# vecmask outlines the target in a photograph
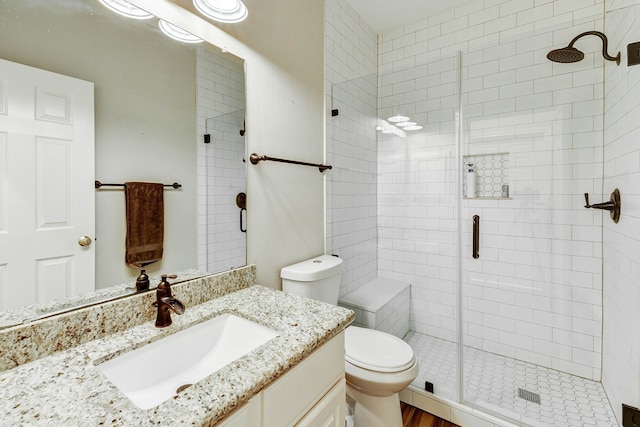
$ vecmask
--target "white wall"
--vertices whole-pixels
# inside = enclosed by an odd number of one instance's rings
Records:
[[[640,2],[636,0],[628,1],[611,0],[606,2],[605,32],[609,38],[610,52],[622,51],[622,61],[619,67],[610,66],[605,69],[605,112],[604,181],[603,192],[607,194],[617,187],[621,192],[622,204],[621,218],[617,225],[605,219],[603,232],[604,248],[604,315],[603,384],[618,418],[621,423],[621,403],[640,407],[640,275],[640,213],[640,191],[638,185],[640,179],[640,66],[627,67],[626,44],[640,41]]]
[[[166,0],[132,0],[131,2],[159,16],[170,17],[175,24],[246,60],[247,114],[246,140],[248,152],[312,162],[324,162],[324,135],[323,50],[324,2],[284,0],[265,2],[247,2],[249,17],[240,24],[222,25],[223,31]],[[248,236],[247,262],[257,264],[257,282],[275,288],[280,288],[279,271],[283,266],[324,253],[324,175],[314,168],[268,162],[248,166],[247,182]],[[188,1],[183,7],[193,8]]]
[[[247,152],[276,157],[318,163],[324,162],[324,95],[323,50],[324,2],[312,0],[278,0],[247,5],[252,8],[245,28],[238,27],[237,37],[248,45],[250,50],[244,56],[247,69]],[[257,282],[271,287],[280,288],[280,269],[285,266],[324,253],[324,175],[316,168],[269,162],[248,166],[247,187],[248,240],[247,261],[257,265]]]
[[[192,142],[195,137],[195,52],[189,49],[176,56],[162,49],[154,50],[155,44],[142,44],[140,50],[131,52],[122,62],[127,65],[125,71],[112,75],[111,86],[104,88],[103,97],[107,98],[109,113],[103,124],[96,120],[96,179],[106,182],[146,181],[168,183],[179,182],[183,187],[178,190],[164,190],[164,247],[162,260],[147,267],[147,274],[161,274],[196,267],[196,200],[197,188],[195,168],[197,153]],[[126,233],[124,191],[104,189],[96,193],[96,289],[135,280],[140,271],[124,264],[124,237]],[[144,87],[146,109],[128,108],[134,104],[126,98],[132,92],[122,85],[124,81]],[[115,46],[133,42],[123,35],[123,39],[116,41]],[[139,68],[133,65],[137,60],[146,65]],[[166,73],[148,73],[162,68]],[[96,112],[100,117],[100,105],[97,101]],[[104,54],[107,49],[96,49]],[[143,122],[144,130],[139,127]]]
[[[377,229],[376,200],[377,148],[375,131],[377,107],[377,38],[375,34],[345,0],[326,0],[325,49],[326,97],[327,110],[338,109],[340,115],[333,117],[327,112],[327,160],[334,168],[328,173],[327,188],[327,252],[339,255],[345,262],[346,268],[342,277],[340,297],[377,276]]]
[[[602,199],[602,114],[603,92],[601,45],[598,38],[581,40],[578,45],[588,56],[579,64],[554,64],[545,58],[547,51],[567,45],[574,36],[586,30],[603,30],[603,0],[563,0],[538,2],[515,0],[479,1],[381,35],[379,47],[381,116],[398,112],[408,114],[426,127],[403,140],[390,141],[396,146],[380,144],[381,172],[379,179],[380,210],[379,275],[412,283],[412,329],[451,340],[457,336],[457,213],[455,195],[460,187],[457,171],[464,154],[509,153],[507,171],[512,200],[465,200],[462,207],[464,341],[467,345],[597,380],[601,373],[601,212],[583,209],[585,191],[595,200]],[[457,154],[455,144],[456,97],[459,91],[455,51],[461,51],[463,150]],[[471,259],[471,218],[475,213],[481,216],[481,254],[478,260]]]

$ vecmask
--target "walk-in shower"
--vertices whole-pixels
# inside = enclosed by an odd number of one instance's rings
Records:
[[[446,401],[458,402],[523,426],[618,426],[602,386],[602,210],[585,209],[585,192],[597,201],[606,200],[611,190],[603,191],[603,123],[604,95],[601,50],[588,43],[584,51],[590,61],[558,67],[545,58],[553,44],[554,27],[489,38],[460,49],[426,51],[424,45],[406,45],[408,36],[399,31],[388,37],[378,64],[377,86],[372,87],[369,76],[333,84],[330,108],[339,110],[339,116],[327,117],[330,160],[335,169],[328,175],[328,247],[346,260],[343,295],[377,276],[411,283],[411,332],[405,337],[420,359],[421,372],[411,388],[419,394],[432,384],[434,395]],[[475,171],[475,191],[467,193],[468,179],[465,169],[471,163]],[[418,128],[412,130],[393,124],[396,116],[408,117]],[[598,26],[602,16],[583,20],[577,28]],[[474,216],[480,226],[474,246]]]

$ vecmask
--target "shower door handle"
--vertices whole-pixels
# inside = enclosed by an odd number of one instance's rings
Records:
[[[474,259],[478,259],[479,257],[479,234],[480,222],[480,218],[478,215],[474,215],[473,218],[473,230],[472,255]]]
[[[245,224],[244,226],[243,217],[243,212],[246,213],[246,200],[247,196],[245,192],[241,192],[237,194],[236,199],[236,204],[238,208],[240,208],[239,220],[240,224],[240,231],[244,233],[246,233],[247,230]]]
[[[246,233],[247,229],[246,230],[246,225],[244,225],[243,216],[243,212],[247,212],[246,211],[245,207],[240,210],[240,231],[244,233]]]

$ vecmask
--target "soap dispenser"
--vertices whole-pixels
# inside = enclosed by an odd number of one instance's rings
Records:
[[[136,292],[141,292],[149,289],[149,277],[146,273],[144,269],[141,269],[140,275],[137,277],[136,282]]]
[[[467,181],[466,179],[467,184],[466,189],[466,197],[467,199],[476,197],[476,174],[473,163],[467,163],[466,165]]]

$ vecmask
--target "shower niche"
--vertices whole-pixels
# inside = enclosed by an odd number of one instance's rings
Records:
[[[509,186],[508,172],[509,166],[509,153],[503,152],[501,153],[492,153],[469,155],[463,155],[463,194],[466,199],[499,200],[511,200],[511,189],[506,188],[506,194],[504,186]],[[473,179],[468,172],[470,168],[474,170],[475,176],[475,191],[471,188],[473,185]]]

